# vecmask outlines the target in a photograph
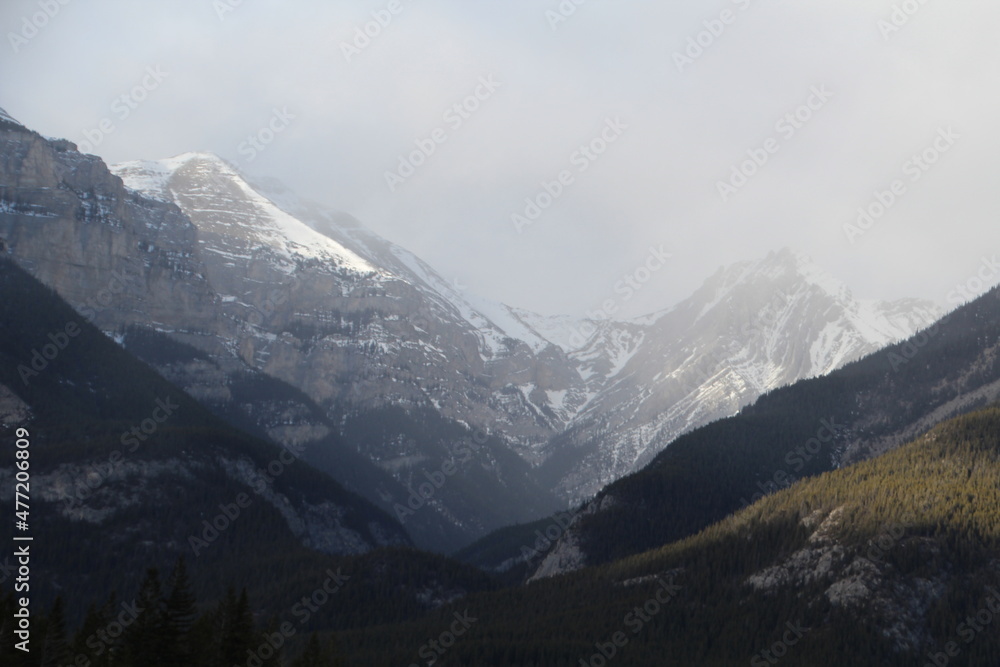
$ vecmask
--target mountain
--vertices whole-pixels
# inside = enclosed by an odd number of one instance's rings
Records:
[[[448,553],[502,526],[540,519],[563,505],[592,497],[603,484],[639,468],[683,431],[732,412],[772,386],[823,371],[916,326],[933,308],[921,302],[861,305],[847,295],[810,287],[800,260],[785,255],[722,272],[683,305],[628,322],[595,322],[534,314],[467,294],[408,251],[382,239],[346,215],[300,199],[274,181],[256,185],[218,156],[195,152],[160,161],[125,163],[110,170],[97,158],[80,154],[70,142],[48,140],[19,125],[0,123],[0,240],[18,262],[102,329],[130,348],[175,384],[236,425],[283,445],[302,445],[306,457],[338,481],[404,522],[420,547]],[[790,317],[764,327],[766,343],[738,348],[748,314],[730,305],[762,303],[779,284],[797,294]],[[207,356],[156,357],[155,335],[190,347]],[[696,339],[681,330],[694,325],[708,347],[693,349]],[[825,318],[844,329],[840,338],[822,327]],[[741,377],[727,371],[729,358],[740,359]],[[812,318],[810,327],[799,327],[798,314]],[[286,397],[283,403],[268,399],[270,390]],[[774,367],[795,359],[787,374]],[[789,264],[784,273],[770,264]]]
[[[10,123],[16,125],[21,126],[21,124],[7,113],[3,108],[0,108],[0,122]]]
[[[425,300],[409,283],[371,267],[349,250],[291,218],[248,189],[240,177],[215,156],[189,155],[171,165],[170,187],[189,187],[177,196],[191,217],[174,204],[129,190],[95,158],[78,154],[70,142],[51,142],[23,128],[4,128],[0,137],[6,158],[2,175],[0,234],[16,261],[55,289],[102,329],[114,335],[132,326],[162,333],[205,352],[221,371],[209,388],[198,364],[189,365],[190,377],[172,376],[180,385],[205,392],[203,399],[226,400],[226,381],[256,370],[302,391],[343,429],[367,432],[371,441],[350,443],[395,480],[394,485],[365,486],[365,496],[404,520],[418,510],[436,527],[418,538],[423,546],[444,552],[502,525],[546,514],[559,504],[532,480],[531,467],[512,451],[508,441],[481,429],[512,420],[541,433],[537,409],[504,382],[492,391],[484,371],[495,368],[495,375],[532,372],[533,355],[515,342],[507,357],[482,359],[476,330],[449,317],[441,305]],[[471,474],[428,499],[416,495],[429,477],[436,480],[454,465]],[[162,170],[147,173],[148,183],[159,183],[164,176]],[[338,469],[328,471],[343,478],[352,472]]]
[[[805,378],[822,376],[930,325],[944,313],[934,303],[912,299],[889,302],[862,301],[805,256],[786,249],[756,260],[721,268],[690,297],[667,311],[630,323],[600,322],[586,344],[571,354],[586,375],[599,377],[602,388],[552,444],[543,471],[562,496],[575,500],[589,499],[607,483],[642,468],[679,436],[695,428],[733,414],[764,393]]]
[[[606,484],[640,468],[680,434],[718,418],[731,415],[765,391],[802,378],[820,375],[907,336],[938,318],[942,311],[929,301],[905,300],[890,303],[861,301],[805,257],[788,250],[719,270],[696,294],[668,311],[628,321],[589,321],[563,317],[547,317],[489,301],[464,292],[410,252],[378,236],[347,215],[301,199],[275,180],[254,185],[214,156],[195,154],[152,163],[127,163],[114,168],[128,186],[154,197],[175,200],[197,225],[201,216],[233,205],[231,198],[215,196],[197,184],[235,182],[240,191],[274,204],[282,214],[295,218],[413,290],[407,297],[435,313],[436,322],[475,337],[481,365],[470,372],[488,375],[493,395],[479,394],[474,405],[456,405],[454,391],[430,396],[436,409],[469,424],[495,424],[491,432],[501,432],[520,457],[541,469],[542,480],[569,504],[590,497]],[[209,197],[210,204],[198,205],[198,197]]]
[[[372,237],[336,239],[319,233],[256,192],[236,170],[212,154],[189,154],[161,162],[128,163],[114,168],[128,186],[157,200],[173,200],[198,229],[198,250],[226,318],[239,325],[237,333],[223,333],[215,348],[194,337],[185,340],[222,358],[227,351],[244,365],[301,390],[326,413],[342,436],[396,482],[364,488],[365,496],[408,521],[417,511],[438,516],[438,528],[416,535],[423,547],[446,552],[494,528],[548,513],[558,501],[533,481],[532,468],[513,451],[517,439],[543,439],[553,430],[547,419],[514,384],[541,372],[537,367],[559,363],[502,334],[481,317],[440,297],[429,285],[444,283],[417,259]],[[421,498],[418,491],[430,480],[441,480],[443,470],[451,470],[446,487],[434,483],[433,498]],[[343,468],[329,467],[331,475],[344,475]],[[559,382],[556,372],[546,371],[549,381]],[[176,329],[192,330],[190,323]]]
[[[575,665],[690,665],[724,667],[784,664],[823,667],[849,664],[900,667],[916,665],[994,665],[1000,650],[1000,639],[994,629],[1000,607],[1000,406],[993,406],[946,422],[884,456],[803,481],[763,499],[692,536],[628,558],[522,586],[477,594],[416,620],[344,634],[341,639],[360,665],[406,664],[414,648],[439,633],[456,611],[467,611],[478,620],[449,650],[446,664]]]
[[[334,556],[361,555],[387,546],[408,547],[412,544],[399,522],[299,460],[297,450],[282,448],[229,427],[100,332],[51,291],[5,257],[0,259],[0,417],[5,429],[24,429],[30,448],[30,508],[34,540],[51,547],[32,560],[33,590],[43,600],[61,590],[74,597],[74,611],[97,591],[110,590],[117,576],[138,577],[148,563],[186,555],[208,569],[228,563],[230,575],[250,578],[253,567],[282,552],[292,561]],[[3,504],[13,517],[15,469],[13,456],[0,470]],[[233,564],[233,554],[241,554],[242,562]]]
[[[608,486],[577,512],[569,529],[559,531],[557,544],[545,550],[533,572],[538,577],[623,558],[693,534],[759,498],[803,478],[886,453],[945,420],[1000,399],[1000,366],[995,362],[1000,345],[1000,310],[996,306],[1000,290],[995,288],[916,335],[822,377],[806,380],[769,392],[735,416],[712,423],[680,437],[643,469]]]
[[[34,544],[32,603],[51,609],[36,619],[44,655],[30,664],[66,662],[49,648],[110,594],[136,591],[147,567],[163,570],[187,554],[209,630],[228,618],[249,619],[230,665],[254,650],[255,628],[270,627],[342,572],[349,585],[301,629],[334,634],[358,664],[606,664],[771,664],[787,653],[796,665],[920,663],[990,664],[998,649],[981,610],[1000,608],[997,510],[1000,320],[996,289],[914,336],[938,311],[922,301],[862,302],[796,252],[784,251],[721,270],[678,306],[624,322],[543,316],[468,295],[417,258],[340,214],[297,199],[273,184],[256,185],[216,155],[196,153],[109,169],[98,159],[0,117],[0,422],[30,434]],[[0,507],[10,508],[18,467],[0,464]],[[411,546],[448,553],[473,542],[458,554],[498,577]],[[11,664],[11,625],[0,623],[0,661]],[[583,499],[577,511],[547,517],[560,501]],[[211,605],[222,600],[244,612],[220,617]],[[0,611],[14,613],[14,597],[0,594]]]

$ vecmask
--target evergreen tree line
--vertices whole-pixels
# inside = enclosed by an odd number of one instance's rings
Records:
[[[343,667],[346,663],[337,646],[313,633],[306,642],[297,637],[290,623],[281,625],[274,616],[262,624],[256,620],[245,587],[239,594],[232,586],[218,603],[201,609],[185,564],[181,557],[164,583],[157,568],[148,570],[133,600],[121,600],[114,591],[103,603],[90,606],[80,627],[73,634],[68,631],[64,598],[57,598],[47,613],[32,615],[28,653],[15,647],[21,640],[16,634],[16,596],[12,593],[0,599],[0,665],[7,667]]]

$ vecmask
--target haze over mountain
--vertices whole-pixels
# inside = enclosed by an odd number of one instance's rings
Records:
[[[0,6],[5,54],[0,60],[0,544],[0,650],[3,667],[1000,667],[1000,252],[996,177],[1000,6],[975,0],[809,3],[538,0],[337,3],[224,0],[5,0]]]
[[[477,405],[455,406],[455,390],[429,397],[448,416],[470,424],[496,423],[528,462],[541,464],[551,486],[570,502],[590,496],[607,483],[641,467],[682,432],[734,412],[764,392],[802,378],[822,375],[932,323],[943,312],[928,301],[906,300],[890,303],[862,302],[805,257],[788,250],[718,271],[693,297],[667,310],[634,320],[604,322],[542,316],[465,294],[410,252],[378,237],[348,216],[299,199],[278,184],[257,190],[216,156],[194,154],[154,163],[127,163],[114,168],[128,186],[157,198],[174,200],[206,233],[202,243],[221,259],[232,250],[212,247],[212,234],[223,228],[229,238],[259,237],[259,227],[270,228],[269,219],[300,220],[335,242],[335,256],[351,256],[374,274],[375,268],[412,288],[437,308],[454,327],[474,335],[494,387],[503,393],[492,400],[503,408],[484,415]],[[256,212],[237,224],[218,225],[218,211],[245,207]],[[265,365],[262,369],[314,394],[306,383]],[[529,372],[510,368],[512,355],[523,370],[526,362],[536,366]],[[239,197],[236,205],[224,189],[226,185]],[[498,367],[511,374],[497,375]]]
[[[888,304],[859,302],[805,258],[788,250],[720,271],[685,303],[633,321],[593,321],[539,315],[467,294],[408,251],[378,236],[345,214],[302,200],[276,182],[255,186],[234,167],[211,153],[190,153],[159,161],[125,163],[108,172],[98,159],[76,153],[71,143],[47,140],[17,125],[7,124],[4,134],[8,153],[3,237],[16,258],[111,334],[135,326],[189,344],[209,355],[207,360],[153,358],[149,342],[133,348],[179,386],[215,410],[235,415],[234,399],[246,373],[257,373],[302,392],[292,413],[267,399],[259,387],[244,396],[241,411],[266,435],[284,444],[310,445],[317,464],[347,486],[409,524],[420,545],[446,552],[504,525],[545,516],[555,508],[591,497],[605,484],[638,469],[683,432],[733,412],[771,388],[828,371],[928,324],[939,313],[932,304],[911,300]],[[446,484],[423,502],[415,491],[460,459],[461,469],[478,471],[473,485]],[[32,214],[50,210],[74,211],[71,217]],[[458,449],[474,435],[479,446]],[[53,249],[49,238],[66,239]],[[99,293],[111,302],[94,303]]]
[[[130,573],[161,549],[183,554],[189,495],[200,521],[244,487],[257,488],[268,458],[296,451],[295,472],[261,493],[264,500],[225,542],[240,554],[259,536],[269,546],[237,571],[273,609],[288,594],[270,595],[251,569],[274,558],[291,571],[337,561],[363,577],[364,616],[331,610],[323,626],[349,633],[354,654],[396,655],[398,647],[369,644],[386,627],[406,634],[458,600],[474,598],[494,615],[488,623],[507,623],[521,603],[490,592],[500,584],[457,563],[392,546],[450,553],[473,542],[460,556],[509,582],[535,581],[523,594],[545,599],[567,574],[598,598],[611,594],[589,568],[606,565],[632,574],[610,587],[648,585],[649,570],[620,564],[630,557],[676,562],[646,553],[708,529],[730,545],[731,529],[711,525],[740,510],[797,481],[891,451],[942,421],[998,400],[995,291],[940,320],[941,308],[923,300],[864,301],[801,254],[787,248],[716,271],[688,300],[643,317],[615,320],[543,315],[469,295],[410,252],[374,234],[349,216],[300,199],[278,183],[254,184],[229,163],[207,152],[108,167],[67,141],[47,139],[5,116],[0,119],[0,234],[10,307],[3,317],[10,350],[0,397],[4,423],[34,419],[48,435],[37,479],[51,489],[40,511],[54,527],[51,540],[99,526],[131,555]],[[835,607],[850,607],[859,594],[843,592],[858,575],[876,598],[910,616],[877,651],[934,646],[926,623],[938,594],[900,601],[899,586],[920,588],[912,573],[854,572],[852,538],[834,537],[844,506],[812,491],[800,514],[759,519],[745,538],[770,549],[748,569],[730,559],[729,548],[701,538],[677,553],[723,563],[766,599],[790,580],[823,581],[801,613],[813,615],[821,595]],[[162,392],[183,390],[186,418],[159,433],[156,446],[110,475],[80,507],[58,508],[88,474],[86,458],[106,456],[120,428],[142,416],[134,381]],[[30,347],[75,316],[87,321],[84,363],[69,354],[36,386],[25,381],[24,358],[35,364]],[[46,560],[43,572],[67,575],[79,599],[104,589],[111,571],[87,578]],[[398,613],[376,608],[387,599],[377,591],[391,568]],[[174,523],[160,535],[146,513],[159,503]],[[79,452],[65,438],[72,422],[93,434]],[[813,557],[836,561],[836,571],[811,572]],[[984,439],[968,456],[989,458],[991,444]],[[972,570],[952,586],[982,580],[986,571]],[[579,503],[578,512],[547,520],[555,509]],[[487,643],[466,651],[478,655],[507,650]],[[973,553],[955,549],[943,561],[953,564]],[[208,564],[221,567],[230,552],[220,550]],[[734,612],[723,604],[712,612],[720,620]],[[982,525],[972,537],[996,541]],[[279,556],[281,543],[295,544],[289,556]],[[10,486],[12,471],[0,470],[0,481]],[[929,485],[922,467],[910,472]],[[220,595],[217,581],[203,589]]]
[[[937,301],[974,271],[986,249],[1000,246],[990,165],[1000,101],[990,75],[1000,64],[1000,48],[983,28],[1000,18],[1000,8],[973,0],[920,4],[917,14],[894,15],[893,3],[794,4],[726,1],[710,12],[699,2],[586,3],[563,17],[559,0],[464,4],[438,0],[403,9],[358,56],[344,53],[385,6],[305,1],[292,13],[276,2],[182,0],[144,4],[140,18],[129,0],[104,0],[86,13],[69,3],[16,53],[10,41],[39,10],[38,0],[11,0],[0,7],[9,57],[0,61],[5,108],[18,120],[43,133],[91,146],[108,164],[206,150],[222,156],[254,175],[276,175],[302,195],[350,212],[376,232],[414,252],[447,278],[477,293],[538,312],[583,315],[611,293],[615,281],[641,261],[649,246],[663,244],[674,257],[650,286],[627,304],[629,317],[658,310],[688,297],[716,267],[758,257],[786,245],[803,250],[864,298],[922,297]],[[576,183],[530,230],[518,235],[509,218],[564,169],[572,170]],[[908,192],[858,242],[851,244],[843,229],[899,177]],[[738,194],[723,203],[717,187],[771,136],[782,146]],[[449,137],[403,186],[390,193],[384,177],[438,127]],[[584,173],[569,159],[617,116],[630,128]],[[962,137],[917,183],[901,166],[932,146],[940,129],[950,127]],[[503,85],[455,130],[442,116],[475,92],[481,77],[491,76]],[[170,74],[123,120],[110,106],[141,83],[150,65]],[[774,125],[800,109],[820,85],[834,95],[789,137]],[[276,112],[296,116],[253,160],[240,148],[269,129]],[[724,8],[733,11],[734,21],[717,40],[705,30]],[[691,64],[678,60],[697,38],[712,44]],[[114,123],[114,133],[96,134],[105,117]]]

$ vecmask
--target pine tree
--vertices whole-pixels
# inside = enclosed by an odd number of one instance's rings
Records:
[[[71,657],[67,638],[64,603],[63,599],[60,595],[56,599],[52,609],[47,618],[40,660],[40,667],[59,667],[69,661]]]
[[[188,667],[193,663],[194,649],[191,634],[192,629],[197,619],[196,599],[183,557],[179,557],[168,583],[170,591],[165,604],[165,630],[168,644],[165,648],[164,663],[167,667]]]
[[[282,637],[280,630],[280,625],[277,617],[272,616],[267,625],[265,631],[262,644],[266,643],[274,651],[267,657],[262,657],[261,667],[282,667],[283,663],[281,646],[275,649],[273,645],[280,642],[267,642],[268,637]]]
[[[169,643],[166,621],[165,605],[158,570],[150,568],[141,586],[136,602],[140,612],[126,635],[125,644],[131,664],[147,667],[165,667],[163,656]]]
[[[110,608],[112,603],[110,602],[99,607],[92,605],[88,608],[82,624],[74,638],[72,650],[74,656],[84,656],[89,667],[109,667],[113,666],[112,655],[113,648],[107,645],[101,635],[108,638],[107,629],[111,620]]]
[[[292,667],[326,667],[326,657],[318,637],[316,633],[312,633],[304,650],[292,665]]]
[[[246,653],[253,641],[254,627],[252,615],[250,611],[247,593],[245,587],[237,600],[233,588],[230,588],[222,604],[221,617],[221,641],[220,652],[221,664],[230,665],[238,665],[246,659]]]

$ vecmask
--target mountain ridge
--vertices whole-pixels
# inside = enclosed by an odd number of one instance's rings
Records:
[[[570,504],[592,496],[606,483],[638,469],[681,434],[697,426],[731,414],[764,392],[803,378],[822,375],[933,322],[942,312],[932,303],[915,299],[884,301],[854,299],[852,292],[803,254],[786,248],[763,257],[719,268],[693,295],[677,304],[641,317],[593,321],[563,316],[545,316],[468,294],[443,278],[417,256],[370,231],[350,216],[301,199],[273,178],[260,194],[293,217],[417,289],[475,336],[484,361],[511,356],[510,340],[526,346],[521,361],[564,355],[542,366],[550,378],[553,371],[562,379],[547,386],[528,380],[523,373],[502,391],[518,390],[518,410],[525,410],[536,436],[518,437],[508,422],[505,431],[520,456],[539,468],[546,481]],[[758,310],[735,315],[743,319],[732,326],[734,304],[754,303]],[[689,349],[664,349],[664,340],[686,339]],[[692,349],[696,338],[712,340],[709,350]],[[623,406],[637,412],[635,419],[613,414]],[[571,463],[569,473],[559,474],[582,448],[584,461]],[[127,178],[132,170],[124,164],[112,168]],[[810,312],[803,312],[802,301],[819,302]],[[241,184],[250,180],[230,170],[224,177],[240,176]],[[806,333],[800,320],[811,322],[813,330]],[[445,397],[434,398],[435,407],[448,403]],[[415,321],[419,329],[428,328],[420,315]],[[793,291],[801,292],[798,303],[790,303]],[[758,344],[756,352],[746,350],[749,342]],[[644,376],[649,368],[663,371]],[[227,164],[213,155],[209,161]]]
[[[188,362],[162,371],[206,400],[224,400],[246,372],[263,373],[302,392],[342,429],[349,419],[368,440],[349,443],[400,484],[405,492],[366,490],[366,498],[389,511],[410,493],[407,487],[442,468],[456,444],[444,433],[482,433],[494,443],[476,453],[475,467],[491,473],[474,485],[451,484],[427,509],[453,521],[470,542],[500,525],[542,518],[554,508],[592,496],[602,485],[636,469],[686,429],[736,410],[768,386],[748,382],[762,372],[750,358],[734,371],[732,341],[717,335],[716,346],[691,359],[670,349],[670,318],[686,312],[682,306],[624,323],[547,318],[468,295],[413,254],[371,232],[345,214],[306,202],[278,185],[255,186],[232,165],[209,153],[186,153],[167,160],[125,163],[108,171],[98,158],[80,155],[70,142],[51,142],[21,127],[0,127],[0,140],[10,159],[0,173],[0,235],[16,260],[94,319],[110,336],[134,325],[161,333],[211,355],[215,368]],[[630,422],[621,405],[648,421],[677,396],[637,391],[637,372],[652,369],[694,383],[684,395],[719,394],[715,412],[690,404],[675,411],[673,426]],[[411,413],[391,422],[395,432],[362,428],[357,420],[384,419],[390,406]],[[806,340],[791,328],[777,344],[802,359]],[[280,432],[313,433],[317,443],[331,426],[307,421]],[[509,508],[506,515],[473,516],[464,507]],[[716,307],[711,309],[723,329],[741,324]],[[572,331],[594,329],[573,352]],[[433,413],[436,426],[429,430],[423,416]],[[516,487],[520,503],[506,501]],[[273,407],[261,404],[257,414],[268,414]],[[805,364],[787,378],[797,380]],[[64,239],[54,249],[48,239]]]

